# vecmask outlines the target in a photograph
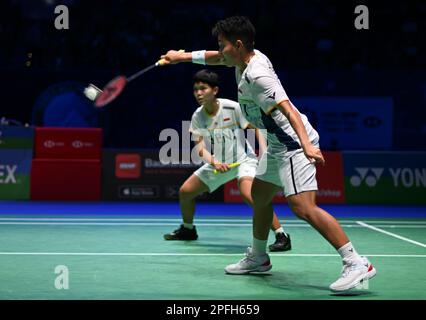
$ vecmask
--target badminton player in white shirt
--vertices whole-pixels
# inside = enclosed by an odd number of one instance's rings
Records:
[[[177,230],[163,236],[167,240],[195,240],[199,237],[193,222],[195,211],[195,198],[205,192],[214,192],[217,188],[234,179],[238,179],[238,185],[241,196],[247,204],[252,205],[251,188],[256,172],[258,161],[252,147],[246,140],[243,130],[249,128],[253,128],[243,115],[237,102],[216,97],[219,90],[219,78],[217,74],[204,69],[196,73],[194,77],[193,89],[194,97],[201,106],[194,112],[191,120],[190,131],[197,142],[198,152],[206,163],[193,173],[183,184],[180,189],[179,198],[183,222]],[[271,227],[275,234],[276,241],[269,246],[270,251],[286,251],[291,249],[291,242],[289,234],[285,233],[275,213]],[[266,142],[256,128],[256,135],[263,151],[266,147]],[[230,164],[239,164],[235,168]]]
[[[252,186],[252,193],[254,211],[253,224],[253,246],[247,250],[245,258],[237,263],[226,266],[225,271],[230,274],[242,274],[268,271],[272,267],[269,256],[266,252],[267,238],[272,219],[272,199],[278,190],[283,190],[291,209],[297,216],[310,224],[335,248],[342,258],[343,268],[341,275],[330,287],[332,291],[343,292],[353,288],[363,281],[371,278],[376,274],[376,270],[366,257],[360,256],[335,218],[316,205],[316,192],[317,188],[315,164],[324,165],[325,161],[319,147],[319,136],[310,124],[306,116],[300,113],[288,97],[277,76],[269,59],[259,51],[254,49],[255,28],[246,17],[235,16],[219,21],[213,29],[213,35],[218,39],[219,51],[208,51],[180,52],[172,50],[161,56],[170,64],[189,62],[214,65],[226,65],[235,69],[238,91],[238,99],[244,115],[256,128],[267,129],[268,149],[260,160],[258,169],[267,164],[267,169],[257,173]]]

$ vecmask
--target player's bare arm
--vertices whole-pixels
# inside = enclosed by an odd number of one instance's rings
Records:
[[[320,149],[314,147],[310,141],[304,125],[301,118],[299,113],[296,111],[294,109],[288,100],[284,100],[276,106],[284,115],[289,121],[289,122],[299,138],[302,147],[304,152],[308,159],[312,162],[317,162],[322,165],[324,165],[325,161]]]
[[[197,141],[196,140],[196,145],[199,156],[204,160],[204,162],[211,164],[214,168],[220,172],[225,172],[229,170],[230,169],[228,164],[224,163],[222,163],[216,159],[215,159],[214,155],[213,155],[207,150],[203,137],[199,137]]]
[[[163,59],[166,61],[163,65],[171,64],[175,64],[183,62],[192,62],[192,52],[186,52],[174,50],[169,50],[165,55],[161,55],[161,59]],[[208,65],[224,65],[223,57],[219,51],[205,51],[204,58],[205,56],[205,63]]]

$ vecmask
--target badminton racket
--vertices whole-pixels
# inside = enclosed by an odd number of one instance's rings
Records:
[[[228,166],[230,169],[240,166],[239,165],[241,164],[239,163],[233,163]],[[215,169],[213,172],[214,174],[218,174],[221,173],[219,170]]]
[[[139,71],[128,77],[121,75],[116,77],[107,83],[107,84],[102,90],[92,84],[85,88],[84,92],[85,96],[94,102],[95,107],[101,108],[108,104],[117,98],[123,91],[127,84],[149,71],[156,67],[164,65],[167,61],[164,59],[160,59],[155,63]],[[182,52],[185,50],[180,50],[178,51]]]

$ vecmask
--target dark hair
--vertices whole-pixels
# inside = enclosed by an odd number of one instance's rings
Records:
[[[199,71],[194,75],[193,80],[194,83],[198,82],[202,82],[206,83],[212,87],[216,87],[219,86],[219,77],[217,73],[211,71],[206,69],[203,69]]]
[[[212,36],[217,37],[220,35],[224,36],[228,40],[234,42],[241,40],[246,48],[251,52],[254,48],[254,41],[256,32],[255,28],[248,18],[244,16],[234,16],[218,21],[212,30]]]

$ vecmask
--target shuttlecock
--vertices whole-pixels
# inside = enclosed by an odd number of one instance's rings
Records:
[[[89,86],[84,89],[84,95],[89,99],[93,101],[95,101],[97,97],[102,91],[102,90],[98,88],[94,85],[93,84],[89,84]]]

